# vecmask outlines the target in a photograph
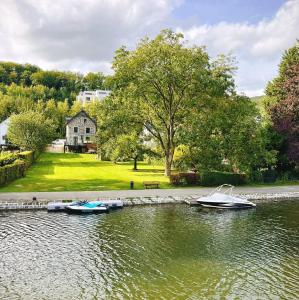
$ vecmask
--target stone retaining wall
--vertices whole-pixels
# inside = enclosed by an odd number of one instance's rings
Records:
[[[119,200],[123,200],[124,206],[147,205],[172,204],[184,203],[190,201],[195,200],[200,197],[197,195],[193,195],[186,197],[171,197],[173,196],[165,197],[142,197],[120,198],[116,198]],[[253,194],[235,194],[243,198],[247,198],[247,199],[256,203],[269,202],[281,201],[292,200],[299,200],[299,192],[290,192],[286,193],[281,193],[263,194],[259,193]],[[47,209],[47,202],[53,202],[46,199],[36,199],[38,200],[24,201],[19,201],[14,203],[5,201],[0,202],[0,210],[17,210],[40,209]],[[115,198],[101,198],[99,199],[93,199],[96,200],[115,200]],[[61,200],[57,200],[58,203]]]

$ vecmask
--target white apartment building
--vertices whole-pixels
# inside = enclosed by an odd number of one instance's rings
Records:
[[[79,101],[81,102],[84,107],[86,103],[89,103],[93,101],[99,101],[103,99],[108,96],[111,92],[112,91],[102,90],[97,90],[93,91],[81,91],[77,97],[76,96],[77,101]]]

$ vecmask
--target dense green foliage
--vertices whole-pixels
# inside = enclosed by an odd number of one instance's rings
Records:
[[[26,170],[26,165],[24,161],[20,160],[15,160],[13,163],[0,167],[0,186],[3,185],[4,185],[16,179],[24,176],[25,168]]]
[[[35,160],[36,160],[40,153],[39,151],[24,151],[17,154],[18,158],[24,161],[25,162],[27,167],[31,166]]]
[[[204,105],[201,105],[200,112],[196,110],[192,111],[189,115],[187,124],[181,127],[180,134],[180,138],[181,144],[185,146],[178,148],[182,151],[175,160],[176,167],[191,168],[199,170],[223,170],[237,172],[248,172],[265,161],[269,162],[275,160],[275,152],[270,152],[266,150],[264,141],[258,112],[254,104],[249,98],[237,96],[231,96],[231,97],[219,99],[212,99]]]
[[[272,141],[271,146],[278,151],[278,160],[276,168],[279,173],[292,171],[296,172],[296,170],[299,166],[299,40],[295,45],[286,51],[283,56],[279,68],[279,75],[268,84],[266,91],[268,98],[267,97],[266,107],[269,114],[269,126],[276,135],[276,140]]]
[[[1,153],[0,151],[0,167],[3,166],[13,163],[18,158],[17,154],[11,153]]]
[[[140,42],[135,50],[129,51],[123,47],[117,51],[113,62],[113,67],[115,71],[114,80],[116,87],[116,97],[111,107],[124,112],[127,120],[129,115],[136,123],[141,124],[161,150],[165,163],[165,174],[169,176],[173,160],[173,156],[176,148],[180,142],[178,138],[179,128],[185,125],[188,120],[188,116],[194,108],[205,104],[209,99],[227,96],[233,93],[234,87],[231,72],[233,68],[224,57],[220,57],[216,62],[211,62],[205,50],[200,47],[187,48],[182,41],[183,36],[168,30],[164,30],[153,40],[145,39]]]
[[[194,185],[198,185],[200,182],[200,177],[198,173],[190,172],[181,172],[177,173],[172,173],[169,177],[170,183],[175,186],[182,186],[186,185],[189,186]]]
[[[240,185],[245,184],[247,180],[246,179],[246,175],[244,174],[232,173],[228,172],[210,171],[202,171],[200,175],[200,179],[201,185],[206,186],[215,186],[223,184]]]
[[[63,138],[65,134],[65,121],[66,117],[73,116],[82,108],[80,104],[74,101],[76,96],[81,90],[92,89],[103,89],[109,87],[105,82],[106,77],[101,73],[88,73],[84,76],[80,74],[69,72],[55,71],[45,71],[36,66],[28,64],[19,64],[11,62],[0,62],[0,123],[13,114],[18,114],[30,111],[36,111],[44,114],[46,118],[52,119],[54,124],[57,138]]]
[[[0,186],[8,183],[16,179],[24,176],[25,175],[25,171],[31,166],[36,159],[39,153],[37,152],[29,151],[25,151],[27,152],[13,153],[0,153]]]
[[[41,150],[44,148],[46,144],[52,141],[54,136],[54,126],[52,120],[45,118],[43,114],[33,111],[29,111],[24,113],[16,115],[12,115],[11,117],[7,135],[10,142],[24,150],[34,150],[32,151]]]
[[[52,139],[65,137],[65,117],[74,116],[82,109],[81,104],[74,100],[79,91],[110,88],[114,92],[102,101],[89,103],[84,108],[91,117],[97,120],[98,130],[96,138],[99,156],[109,159],[116,163],[128,160],[134,160],[134,169],[137,170],[137,161],[147,156],[154,156],[163,160],[165,165],[165,175],[170,175],[172,167],[185,173],[175,174],[169,179],[175,184],[194,180],[181,174],[193,174],[190,170],[204,175],[204,184],[232,183],[237,184],[243,183],[243,172],[251,181],[267,181],[270,173],[280,178],[287,176],[291,178],[298,174],[299,160],[299,43],[286,51],[279,66],[279,74],[267,86],[265,96],[252,99],[236,94],[233,76],[235,68],[232,57],[221,55],[213,61],[203,47],[187,47],[183,40],[183,35],[169,30],[164,30],[153,39],[145,38],[138,43],[136,49],[132,50],[122,47],[116,51],[113,63],[114,75],[105,77],[102,73],[89,73],[84,76],[73,72],[45,71],[36,66],[27,64],[23,65],[9,62],[0,62],[0,122],[12,115],[8,136],[9,141],[25,150],[40,150]]]

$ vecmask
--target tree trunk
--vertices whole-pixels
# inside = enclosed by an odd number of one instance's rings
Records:
[[[137,162],[138,156],[137,156],[135,157],[134,158],[134,166],[133,170],[137,170]]]
[[[170,176],[171,174],[171,170],[173,158],[173,153],[174,152],[170,151],[171,152],[166,155],[165,156],[165,171],[164,175],[166,176]]]

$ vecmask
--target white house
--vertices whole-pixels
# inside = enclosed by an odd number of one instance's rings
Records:
[[[86,103],[89,103],[93,101],[99,101],[103,99],[108,96],[111,92],[112,91],[104,90],[97,90],[93,91],[81,91],[77,97],[76,96],[77,101],[79,101],[81,102],[84,107]]]
[[[0,123],[0,145],[6,145],[7,143],[7,133],[10,120],[10,118],[7,118],[7,119]]]

